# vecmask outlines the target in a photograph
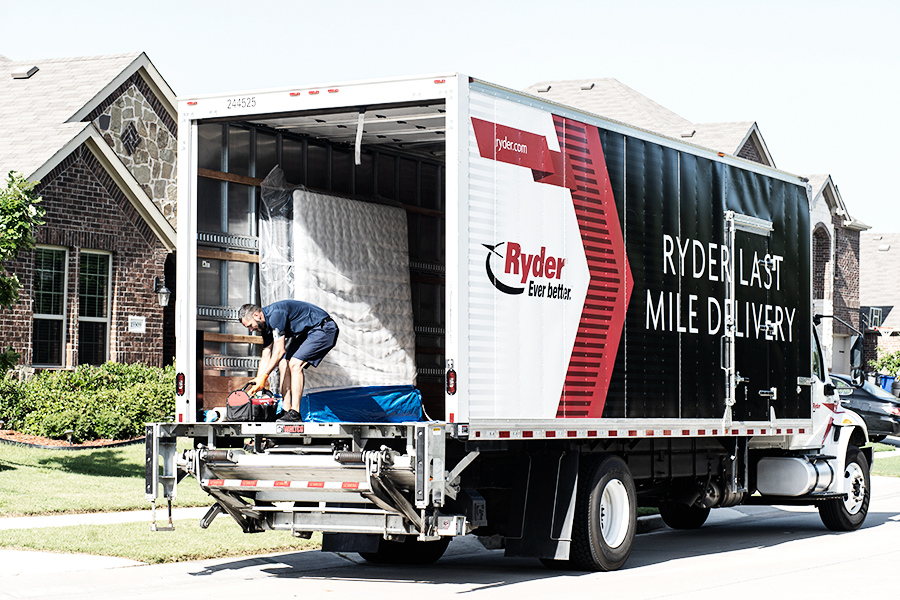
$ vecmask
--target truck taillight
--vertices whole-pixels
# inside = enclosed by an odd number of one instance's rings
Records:
[[[176,396],[183,396],[185,392],[185,375],[182,373],[176,373]]]
[[[457,388],[457,376],[456,372],[453,367],[453,361],[448,359],[448,370],[446,376],[446,384],[447,394],[452,395],[456,394]]]

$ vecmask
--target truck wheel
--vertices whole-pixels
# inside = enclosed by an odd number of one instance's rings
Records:
[[[415,536],[407,536],[401,541],[391,541],[380,538],[377,552],[359,552],[359,555],[367,561],[378,564],[411,565],[425,565],[434,563],[441,558],[450,542],[451,537],[443,537],[439,540],[424,542],[417,540]]]
[[[845,485],[848,495],[846,499],[830,500],[819,505],[820,518],[828,529],[841,532],[857,530],[865,520],[870,502],[870,481],[869,466],[865,457],[857,447],[851,447],[848,451],[844,474]]]
[[[683,503],[671,501],[660,502],[659,509],[659,513],[666,525],[673,529],[679,529],[683,530],[700,528],[706,521],[710,513],[710,508],[691,506]]]
[[[578,568],[594,571],[610,571],[619,569],[629,557],[634,541],[636,526],[636,495],[634,482],[626,463],[617,456],[606,456],[597,461],[583,460],[580,470],[570,553],[570,561]]]

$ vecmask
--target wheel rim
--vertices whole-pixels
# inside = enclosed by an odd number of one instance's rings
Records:
[[[627,490],[622,481],[616,479],[609,482],[605,487],[601,496],[600,507],[600,525],[601,533],[607,545],[612,548],[617,548],[622,544],[627,535],[630,518],[630,508]]]
[[[848,480],[849,486],[847,499],[844,501],[845,507],[849,514],[857,514],[860,510],[864,502],[866,490],[865,474],[857,462],[852,462],[847,465],[845,476]]]

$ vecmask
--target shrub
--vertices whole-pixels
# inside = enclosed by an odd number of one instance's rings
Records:
[[[0,420],[6,421],[6,427],[11,427],[10,423],[16,422],[25,416],[20,411],[20,401],[21,395],[18,383],[12,379],[7,375],[0,373]]]
[[[67,429],[73,431],[75,440],[106,439],[128,439],[143,435],[145,423],[169,419],[174,411],[174,367],[158,368],[136,363],[132,364],[106,363],[99,367],[83,365],[71,371],[45,371],[22,384],[16,384],[9,401],[4,399],[4,387],[0,385],[0,405],[7,417],[7,426],[29,434],[55,438],[65,438]]]
[[[886,352],[882,353],[879,349],[878,358],[875,360],[869,362],[870,366],[877,371],[882,372],[888,375],[895,376],[900,372],[900,351],[894,352]]]

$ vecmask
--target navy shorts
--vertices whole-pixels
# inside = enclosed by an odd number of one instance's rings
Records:
[[[336,345],[339,330],[335,322],[330,319],[309,330],[305,338],[298,335],[287,340],[284,360],[296,359],[307,362],[316,368],[326,354]]]

